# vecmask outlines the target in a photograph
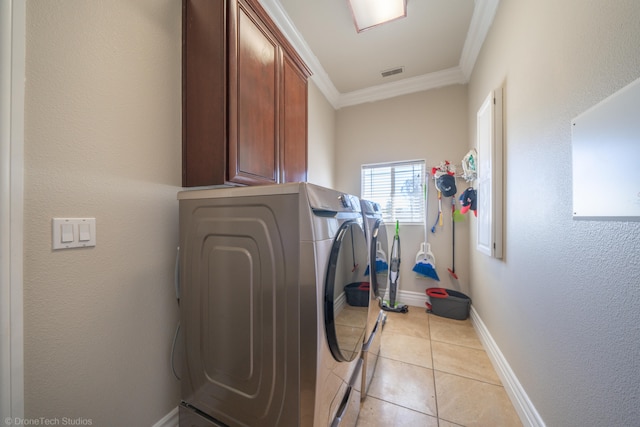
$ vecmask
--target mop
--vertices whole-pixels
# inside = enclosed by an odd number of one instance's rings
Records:
[[[420,278],[425,277],[438,281],[440,280],[435,268],[435,257],[431,251],[430,245],[427,241],[428,227],[427,221],[428,205],[428,195],[427,191],[428,181],[425,179],[424,196],[424,242],[421,244],[420,249],[416,256],[415,264],[412,270],[417,273]]]
[[[460,289],[458,277],[455,271],[455,223],[457,222],[464,221],[464,215],[456,209],[456,196],[455,194],[451,196],[451,217],[452,239],[452,267],[447,269],[451,278],[454,283],[454,287]]]
[[[408,306],[403,304],[396,303],[396,298],[399,275],[400,270],[401,256],[399,232],[399,221],[396,221],[396,231],[393,242],[390,259],[389,277],[390,281],[389,290],[390,297],[387,305],[386,299],[383,303],[382,309],[386,311],[400,312],[404,313],[408,312]]]

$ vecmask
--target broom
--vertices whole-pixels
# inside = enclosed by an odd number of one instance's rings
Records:
[[[419,276],[423,276],[438,281],[440,280],[435,267],[435,258],[433,254],[430,249],[430,245],[426,242],[422,242],[420,247],[420,251],[416,254],[416,262],[412,270],[412,271],[416,272]]]
[[[387,272],[388,268],[387,258],[385,253],[381,248],[381,242],[376,242],[375,265],[375,269],[374,271],[378,274]],[[368,264],[364,274],[367,277],[370,273],[370,268]]]
[[[428,204],[427,197],[427,190],[428,182],[425,178],[424,189],[424,237],[425,241],[420,245],[420,249],[416,256],[415,264],[412,270],[420,276],[432,279],[438,281],[440,280],[435,268],[435,258],[430,248],[430,245],[427,241]]]

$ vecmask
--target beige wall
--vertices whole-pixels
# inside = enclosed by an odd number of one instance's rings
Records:
[[[360,172],[362,164],[419,159],[426,159],[428,170],[446,159],[459,165],[467,150],[468,127],[467,122],[467,88],[464,84],[445,87],[397,97],[381,101],[344,108],[337,111],[336,182],[336,189],[360,196]],[[433,234],[429,233],[428,239],[436,258],[436,269],[441,280],[439,284],[431,280],[419,280],[411,270],[415,263],[415,256],[424,237],[424,225],[401,225],[400,232],[402,259],[399,288],[403,291],[417,292],[423,297],[425,288],[440,285],[466,292],[468,280],[468,221],[456,224],[456,272],[459,276],[461,288],[451,282],[447,270],[452,261],[452,240],[450,219],[451,199],[446,197],[443,201],[444,226]],[[428,229],[432,226],[437,214],[437,196],[431,179],[429,196]],[[459,181],[460,193],[466,187],[464,181]],[[391,224],[388,229],[390,239],[395,231]]]
[[[504,85],[505,153],[505,260],[493,260],[471,249],[471,289],[474,305],[546,425],[551,426],[638,426],[640,390],[640,310],[640,223],[621,221],[572,220],[571,144],[571,119],[640,76],[640,3],[635,0],[608,1],[604,0],[530,1],[502,0],[492,27],[476,64],[469,86],[469,141],[474,141],[476,111],[491,89]],[[625,172],[615,170],[615,165],[602,165],[602,179],[615,179]]]
[[[175,255],[178,239],[176,194],[180,186],[181,130],[181,3],[175,0],[114,0],[108,1],[61,0],[27,2],[26,32],[24,309],[25,337],[25,414],[27,418],[90,418],[94,426],[150,426],[174,408],[179,400],[179,383],[171,375],[169,360],[171,344],[178,317],[173,281]],[[55,217],[95,217],[97,221],[97,244],[96,248],[51,251],[51,219]]]
[[[315,84],[311,78],[308,84],[308,182],[323,186],[330,188],[334,187],[335,178],[334,169],[335,144],[336,112]]]

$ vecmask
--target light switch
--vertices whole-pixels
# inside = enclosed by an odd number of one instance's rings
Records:
[[[90,224],[86,223],[79,223],[78,226],[79,241],[82,242],[87,242],[91,240]]]
[[[64,223],[62,224],[61,225],[61,243],[69,243],[73,242],[74,238],[73,228],[73,224],[69,223]]]
[[[91,247],[96,246],[96,218],[53,218],[52,225],[52,246],[54,250],[61,249],[66,249],[82,247]]]

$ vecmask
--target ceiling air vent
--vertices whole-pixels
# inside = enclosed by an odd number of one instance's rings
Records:
[[[382,77],[388,77],[394,75],[399,74],[404,72],[404,67],[399,67],[395,68],[387,70],[381,72]]]

